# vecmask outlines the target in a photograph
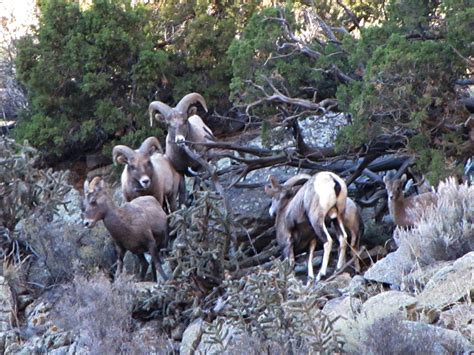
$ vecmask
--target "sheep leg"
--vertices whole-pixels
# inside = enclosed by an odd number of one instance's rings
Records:
[[[115,274],[115,278],[117,278],[123,271],[123,260],[125,255],[126,249],[116,244],[115,247],[116,247],[117,257],[117,268]]]
[[[180,178],[179,188],[178,186],[179,201],[178,199],[179,207],[180,207],[186,204],[187,196],[187,194],[185,180],[184,176],[182,176],[181,180]]]
[[[324,218],[323,216],[321,223],[316,226],[316,229],[314,225],[313,226],[313,227],[317,233],[317,235],[321,235],[320,231],[323,230],[323,232],[327,239],[323,246],[323,251],[324,249],[322,264],[319,272],[316,278],[316,281],[319,281],[322,277],[326,275],[330,255],[332,248],[333,241],[331,236],[330,235],[324,222]]]
[[[295,262],[294,251],[292,241],[292,237],[291,232],[285,229],[279,233],[278,234],[277,239],[279,243],[283,244],[283,254],[284,258],[289,260],[290,265],[293,266]]]
[[[169,198],[165,199],[168,201],[168,206],[170,214],[171,213],[175,212],[177,209],[177,204],[176,200],[177,198],[176,194],[172,194]]]
[[[313,238],[310,243],[309,249],[308,266],[308,277],[307,284],[308,284],[312,281],[310,280],[314,280],[314,272],[313,268],[312,261],[314,257],[314,251],[316,247],[317,243],[316,239],[314,238]]]
[[[151,249],[152,263],[151,261],[152,266],[153,280],[155,282],[157,282],[157,272],[156,274],[157,268],[161,276],[165,281],[168,280],[168,276],[165,273],[162,267],[162,264],[161,259],[159,255],[159,251],[157,245],[156,247],[156,243]]]
[[[358,231],[352,229],[350,230],[351,236],[351,247],[352,253],[355,259],[354,261],[355,265],[355,271],[360,274],[361,268],[360,264],[359,251],[359,236],[360,238]]]
[[[320,270],[317,275],[316,281],[320,281],[321,277],[326,275],[327,269],[328,264],[333,241],[329,233],[325,224],[325,216],[318,211],[316,207],[312,207],[310,211],[317,211],[319,212],[307,213],[307,216],[312,227],[316,235],[322,237],[324,234],[326,237],[326,241],[323,246],[324,251],[322,263]]]
[[[144,282],[145,278],[148,268],[148,263],[144,255],[145,254],[138,254],[138,256],[140,263],[140,280]]]
[[[347,234],[344,227],[342,218],[343,217],[338,214],[337,218],[339,229],[339,253],[337,265],[336,269],[338,270],[342,268],[346,261],[346,255],[347,243],[348,237],[347,239]]]

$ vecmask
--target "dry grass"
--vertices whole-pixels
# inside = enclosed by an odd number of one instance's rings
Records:
[[[438,190],[438,205],[423,210],[421,222],[414,228],[409,230],[396,229],[394,237],[399,245],[400,249],[409,250],[409,256],[415,259],[420,266],[429,265],[437,261],[457,259],[470,251],[474,250],[474,187],[466,184],[459,185],[452,180],[440,183]]]
[[[77,347],[91,354],[111,354],[124,353],[145,354],[163,349],[163,353],[168,353],[170,347],[165,338],[156,332],[152,338],[146,331],[134,333],[136,325],[132,318],[133,296],[133,286],[130,279],[123,277],[117,278],[113,284],[108,278],[100,273],[91,278],[77,277],[67,287],[54,312],[54,317],[58,325],[65,330],[70,331],[75,335]]]
[[[454,353],[458,354],[463,353],[464,347],[460,340],[454,338],[440,337],[440,333],[432,325],[429,332],[427,328],[420,328],[411,326],[410,323],[405,322],[395,316],[389,316],[391,317],[381,318],[368,327],[362,340],[362,346],[361,353],[365,354],[388,355],[432,354],[437,353]]]

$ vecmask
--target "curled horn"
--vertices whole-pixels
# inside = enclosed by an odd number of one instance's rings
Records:
[[[179,102],[176,106],[175,109],[181,113],[187,116],[187,112],[190,105],[196,102],[198,102],[202,105],[206,112],[208,111],[206,103],[204,99],[200,94],[196,93],[192,93],[185,95]]]
[[[155,117],[155,112],[157,111],[163,115],[166,121],[171,116],[172,108],[166,104],[160,101],[154,101],[150,103],[149,108],[150,126],[153,126],[153,121]]]
[[[139,149],[139,151],[143,154],[147,153],[150,155],[156,151],[151,149],[154,147],[159,153],[163,154],[163,151],[159,141],[156,137],[148,137],[141,145]]]
[[[99,187],[103,187],[103,181],[100,176],[95,176],[90,183],[86,180],[84,184],[84,192],[86,193],[90,193],[94,191],[97,185],[99,185]]]
[[[135,153],[132,149],[124,145],[118,145],[113,148],[112,156],[113,154],[113,162],[116,164],[127,164],[128,162]]]

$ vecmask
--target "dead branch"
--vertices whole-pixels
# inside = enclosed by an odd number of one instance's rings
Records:
[[[342,7],[344,11],[348,16],[355,27],[355,28],[360,29],[360,21],[356,15],[345,5],[344,4],[341,0],[337,0],[337,4]]]
[[[246,109],[246,114],[248,115],[251,108],[266,102],[280,102],[288,104],[294,105],[315,111],[320,111],[323,113],[327,112],[324,106],[329,104],[326,100],[321,106],[321,103],[315,103],[308,100],[297,98],[292,98],[285,95],[279,91],[268,77],[262,75],[262,77],[267,83],[274,92],[271,94],[267,93],[264,87],[256,84],[252,81],[249,80],[245,81],[263,93],[264,97],[249,104]],[[334,104],[337,100],[334,100],[329,103]]]

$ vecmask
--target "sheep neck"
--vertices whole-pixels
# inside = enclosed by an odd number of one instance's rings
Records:
[[[120,210],[110,197],[106,201],[106,210],[103,221],[106,228],[110,231],[123,231],[128,229],[128,224],[120,215]]]
[[[402,197],[396,200],[391,200],[389,204],[389,211],[392,216],[393,220],[393,221],[396,225],[400,225],[405,223],[406,213],[406,201],[404,197]]]

